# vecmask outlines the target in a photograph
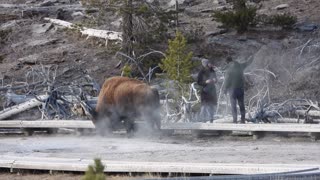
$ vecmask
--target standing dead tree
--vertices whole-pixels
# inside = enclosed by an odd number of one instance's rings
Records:
[[[198,118],[197,112],[193,112],[193,108],[200,103],[200,97],[198,93],[198,91],[195,86],[196,82],[193,83],[189,85],[189,97],[181,96],[181,101],[177,102],[172,100],[168,98],[170,94],[166,94],[164,103],[163,104],[164,111],[165,111],[163,115],[164,117],[164,121],[167,122],[173,123],[174,122],[191,122]],[[171,107],[173,106],[177,108],[175,108]]]
[[[149,72],[147,73],[144,72],[142,66],[144,59],[148,56],[154,54],[159,54],[165,57],[165,54],[163,52],[159,51],[151,51],[136,58],[128,56],[128,55],[121,52],[117,52],[115,56],[120,56],[124,57],[125,61],[129,61],[129,62],[134,64],[137,68],[140,74],[143,78],[143,81],[147,81],[145,82],[150,83],[150,80],[154,70],[159,67],[157,66],[153,68],[150,67],[149,70]],[[122,63],[121,61],[120,63]]]

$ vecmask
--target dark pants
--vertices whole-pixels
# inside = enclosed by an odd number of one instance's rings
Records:
[[[244,123],[245,121],[245,113],[244,96],[244,89],[242,88],[234,88],[236,89],[232,89],[229,91],[230,99],[231,106],[233,119],[233,123],[237,123],[237,103],[236,105],[237,101],[240,109],[241,117],[241,123]]]

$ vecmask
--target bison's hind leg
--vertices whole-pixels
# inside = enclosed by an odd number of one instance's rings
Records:
[[[140,130],[139,128],[139,134],[150,136],[152,136],[151,137],[155,135],[157,137],[160,132],[160,125],[161,125],[160,121],[161,119],[159,115],[158,117],[158,112],[153,109],[146,108],[142,111],[141,116],[141,120],[143,120],[144,124],[143,128]]]
[[[161,126],[161,117],[159,111],[156,109],[151,109],[144,114],[145,118],[144,116],[146,122],[152,130],[160,130]]]
[[[124,122],[127,134],[128,137],[132,137],[137,130],[136,126],[134,122],[135,121],[130,118],[127,118]]]

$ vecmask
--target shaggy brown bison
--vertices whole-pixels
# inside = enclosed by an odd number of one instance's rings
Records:
[[[124,125],[126,129],[128,134],[134,132],[135,128],[134,123],[135,119],[140,119],[144,120],[149,127],[159,129],[160,127],[160,101],[158,91],[155,89],[153,89],[148,85],[138,80],[125,77],[113,77],[106,80],[103,85],[99,94],[97,105],[95,111],[93,118],[93,122],[100,133],[104,134],[116,129],[120,126]]]

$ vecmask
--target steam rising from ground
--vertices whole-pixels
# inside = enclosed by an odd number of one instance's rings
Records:
[[[148,136],[159,135],[161,126],[161,122],[160,109],[152,107],[140,107],[136,113],[131,114],[121,115],[117,114],[116,110],[113,110],[111,117],[104,116],[103,118],[99,119],[96,123],[96,129],[98,134],[105,136],[109,136],[115,131],[126,131],[129,137],[136,136]]]

